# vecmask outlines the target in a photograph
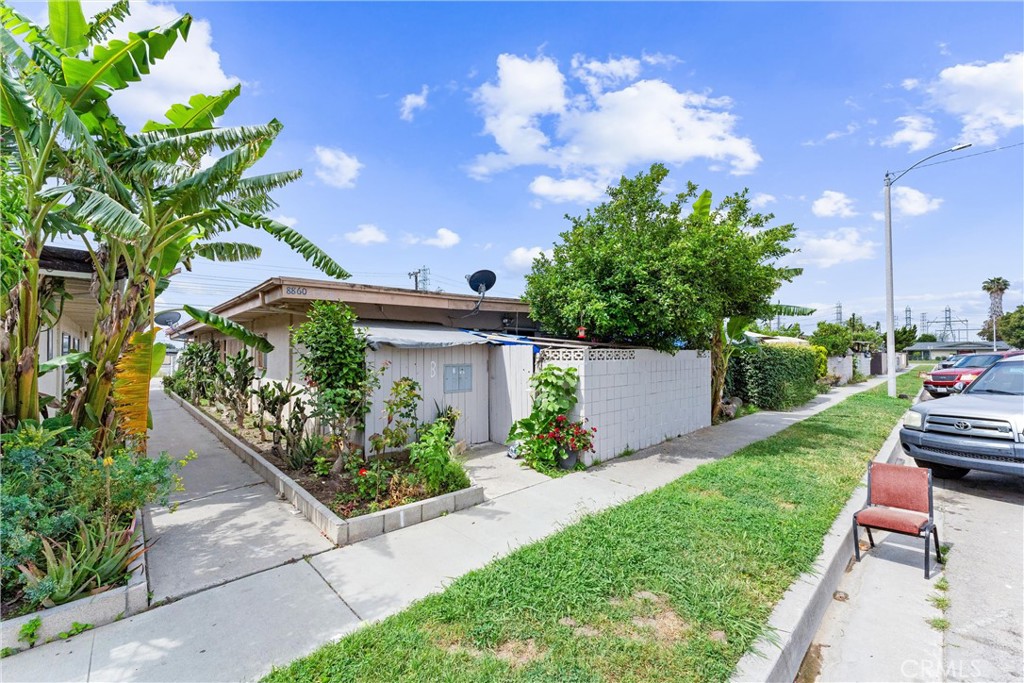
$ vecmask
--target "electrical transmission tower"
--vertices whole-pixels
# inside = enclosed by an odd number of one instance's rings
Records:
[[[929,321],[929,324],[941,324],[943,329],[935,336],[941,341],[954,341],[952,342],[966,341],[968,337],[968,320],[953,316],[951,309],[948,305],[944,310],[944,314],[942,319]]]
[[[837,302],[835,306],[835,324],[843,324],[843,319],[842,306],[841,302]]]
[[[417,291],[429,291],[430,279],[430,271],[428,267],[423,266],[419,269],[408,273],[408,276],[414,280],[414,289]]]
[[[911,307],[907,306],[905,309],[905,327],[910,328],[913,323],[913,319]]]
[[[929,329],[929,323],[927,319],[927,315],[924,311],[920,315],[920,325],[919,334],[924,334],[928,333]]]

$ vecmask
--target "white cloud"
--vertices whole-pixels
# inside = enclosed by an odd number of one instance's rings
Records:
[[[757,193],[750,199],[750,206],[756,210],[764,209],[771,203],[773,203],[777,201],[776,197],[770,194],[764,193]]]
[[[843,263],[868,259],[874,256],[877,243],[866,240],[856,228],[842,228],[837,230],[828,232],[821,236],[804,236],[797,239],[800,250],[795,259],[798,263],[814,265],[824,269]]]
[[[422,244],[444,249],[450,248],[460,243],[461,237],[455,232],[446,228],[439,228],[435,233],[433,237],[425,238],[419,237],[412,235],[406,235],[402,240],[408,244]]]
[[[943,202],[942,198],[933,198],[918,190],[904,186],[894,186],[892,190],[892,204],[894,210],[905,216],[920,216],[939,209]]]
[[[316,176],[329,186],[340,188],[351,188],[355,186],[355,181],[363,165],[356,157],[346,154],[342,149],[317,146],[315,152],[319,164],[315,171]]]
[[[553,249],[543,250],[540,246],[530,247],[518,247],[507,254],[504,260],[504,264],[508,270],[518,272],[523,272],[531,269],[534,260],[543,254],[550,258],[553,256]]]
[[[272,217],[274,220],[290,228],[294,228],[297,223],[299,222],[297,218],[289,216],[282,214],[278,214]]]
[[[1015,128],[1024,125],[1024,52],[1006,54],[1001,61],[955,65],[941,71],[937,80],[928,86],[928,92],[934,103],[950,114],[959,118],[962,125],[962,140],[976,144],[991,145]]]
[[[849,136],[856,132],[860,129],[860,125],[855,122],[850,122],[844,129],[831,131],[825,135],[821,140],[810,140],[800,143],[804,146],[818,146],[834,140]]]
[[[646,64],[656,66],[662,66],[671,67],[675,65],[683,63],[683,60],[672,54],[659,53],[642,53],[641,60]]]
[[[405,121],[413,122],[415,112],[426,107],[429,88],[427,85],[423,85],[419,94],[413,93],[405,95],[401,101],[401,107],[400,118]]]
[[[583,82],[590,94],[595,97],[608,88],[617,86],[634,80],[639,76],[641,69],[641,62],[635,58],[625,57],[602,62],[595,60],[588,60],[585,56],[578,54],[572,58],[571,64],[574,76]]]
[[[572,60],[571,74],[583,82],[585,92],[573,92],[557,63],[549,57],[523,58],[503,53],[497,59],[497,79],[481,86],[473,97],[484,120],[484,131],[493,137],[499,151],[478,155],[468,169],[471,176],[481,179],[518,166],[540,166],[559,170],[561,178],[538,174],[530,188],[536,193],[548,192],[554,200],[571,201],[567,194],[575,193],[578,201],[589,201],[597,187],[603,188],[631,166],[659,162],[679,165],[699,158],[730,167],[735,175],[749,173],[762,161],[750,139],[735,135],[738,118],[727,110],[733,105],[728,97],[712,97],[707,93],[681,92],[662,80],[652,79],[638,80],[645,60],[623,57],[602,62],[577,56]]]
[[[374,244],[386,243],[388,240],[386,233],[374,224],[360,224],[355,231],[345,233],[344,237],[346,241],[363,246]]]
[[[588,180],[583,178],[569,178],[558,180],[546,175],[537,176],[529,185],[529,190],[539,197],[555,203],[572,202],[588,202],[596,200],[604,195],[607,184]]]
[[[841,192],[830,190],[825,190],[819,199],[815,200],[812,205],[812,212],[819,217],[839,217],[848,218],[857,215],[853,208],[853,203],[851,199]]]
[[[901,83],[901,87],[908,91],[913,90],[918,87],[920,83],[918,79],[910,78],[905,78]]]
[[[885,216],[883,212],[879,212],[875,211],[877,212],[872,212],[871,215],[872,219],[876,221],[884,221]]]
[[[904,144],[908,146],[908,152],[914,152],[926,149],[933,143],[936,137],[933,127],[933,120],[923,115],[909,115],[896,118],[896,123],[902,127],[881,143],[883,146],[894,147]]]
[[[149,120],[165,121],[164,114],[175,103],[185,103],[195,94],[217,94],[239,83],[242,79],[225,73],[221,65],[219,53],[213,49],[212,27],[208,21],[200,19],[192,22],[187,40],[179,38],[164,58],[150,68],[150,73],[129,88],[114,92],[109,101],[112,109],[131,131],[139,129]],[[146,2],[132,2],[131,13],[108,39],[127,39],[129,33],[158,27],[173,21],[183,14],[171,4],[153,4]]]

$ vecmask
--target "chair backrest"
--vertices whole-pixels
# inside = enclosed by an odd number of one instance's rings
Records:
[[[869,504],[880,505],[902,509],[918,511],[931,515],[931,486],[930,469],[880,463],[872,463],[869,469]]]

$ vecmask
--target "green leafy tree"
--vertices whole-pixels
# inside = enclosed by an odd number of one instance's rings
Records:
[[[936,336],[932,334],[928,333],[924,333],[919,336],[916,341],[924,343],[929,342],[937,342],[938,340]]]
[[[811,344],[825,348],[829,356],[845,356],[849,350],[854,336],[847,326],[823,321],[818,323],[815,331],[810,338]]]
[[[543,254],[534,262],[524,297],[531,307],[531,315],[549,332],[569,336],[583,326],[588,336],[599,341],[645,345],[672,353],[684,342],[688,348],[712,351],[712,410],[717,414],[725,377],[723,323],[731,317],[761,319],[775,315],[771,299],[778,287],[801,272],[776,266],[776,261],[792,250],[785,245],[794,235],[793,225],[767,227],[772,216],[752,213],[745,192],[727,197],[713,212],[710,191],[699,195],[697,186],[689,182],[686,191],[667,201],[660,187],[669,171],[658,163],[647,171],[608,189],[608,200],[579,217],[566,216],[572,227],[561,235],[550,259]],[[687,216],[682,207],[696,197],[692,210]]]
[[[897,328],[894,332],[895,342],[895,347],[898,352],[915,343],[917,336],[917,327],[914,325]]]
[[[365,356],[367,341],[365,331],[357,326],[357,316],[351,308],[340,302],[314,301],[308,313],[308,320],[292,331],[293,341],[299,348],[299,362],[307,383],[315,393],[315,415],[327,423],[335,437],[337,457],[331,469],[334,474],[342,471],[348,450],[348,437],[353,430],[362,428],[373,391],[379,387],[382,368],[374,370],[367,367]]]
[[[997,339],[1006,342],[1011,348],[1020,349],[1024,348],[1024,306],[1019,306],[1014,310],[1006,313],[999,317],[996,324],[996,331]],[[992,341],[992,328],[991,321],[987,321],[977,335],[988,341]]]

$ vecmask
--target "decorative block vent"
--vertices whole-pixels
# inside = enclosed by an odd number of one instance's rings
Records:
[[[540,362],[561,361],[614,361],[635,360],[636,356],[635,350],[627,349],[543,349],[540,354]]]

